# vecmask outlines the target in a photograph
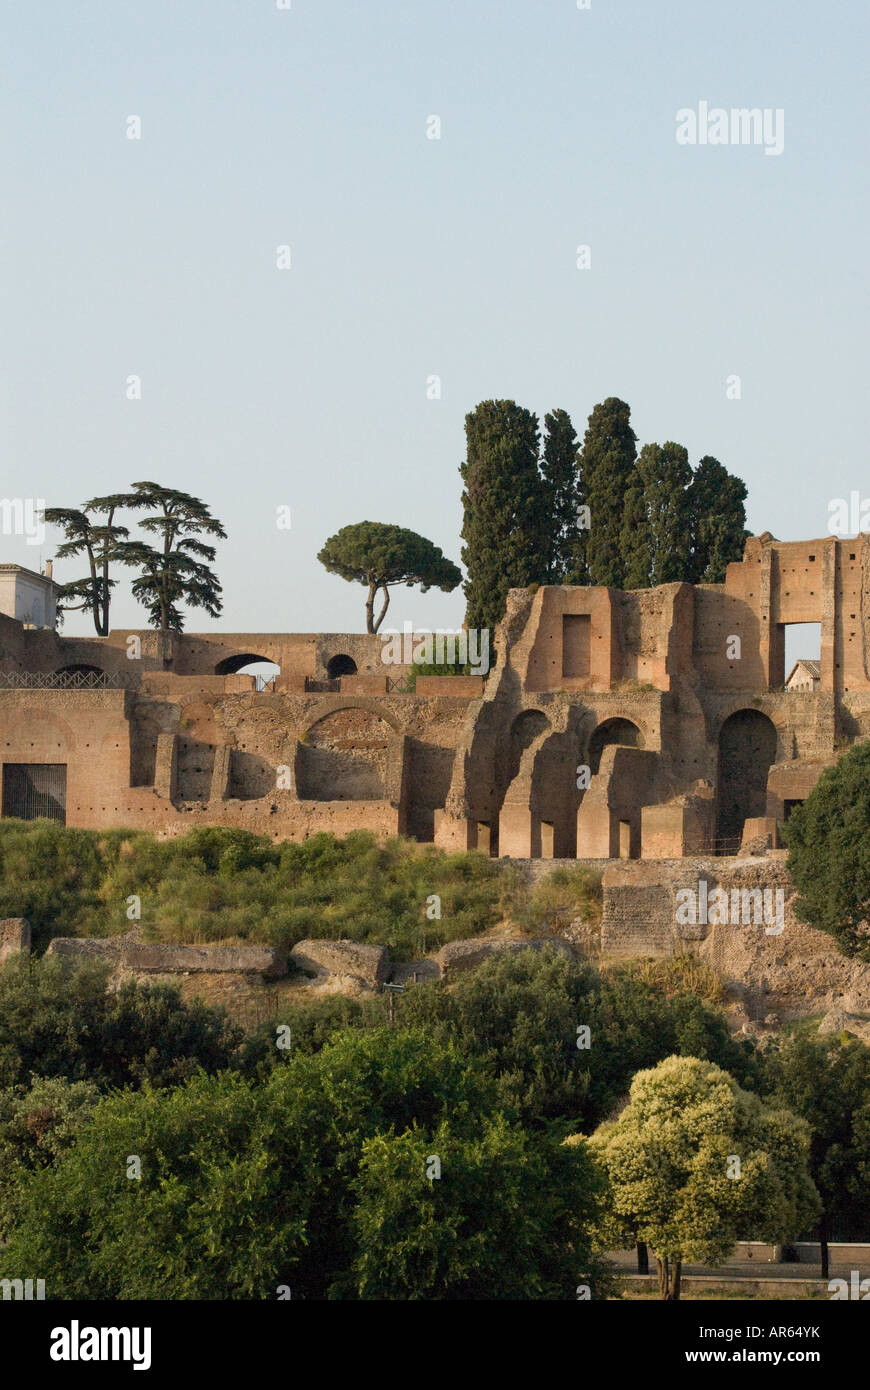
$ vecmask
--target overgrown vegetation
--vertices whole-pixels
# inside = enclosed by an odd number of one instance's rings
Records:
[[[593,1298],[611,1297],[617,1287],[602,1258],[616,1220],[654,1237],[669,1260],[681,1257],[718,1228],[686,1217],[676,1246],[663,1245],[656,1182],[676,1164],[686,1190],[709,1169],[706,1151],[742,1152],[714,1106],[700,1128],[681,1118],[676,1149],[672,1122],[685,1109],[679,1085],[670,1111],[644,1119],[644,1142],[657,1157],[645,1169],[649,1200],[621,1164],[619,1144],[601,1165],[587,1139],[600,1125],[610,1137],[637,1073],[708,1076],[749,1115],[764,1117],[755,1097],[784,1117],[753,1128],[751,1225],[797,1239],[814,1201],[798,1153],[784,1166],[776,1154],[801,1117],[811,1133],[810,1168],[830,1215],[845,1214],[849,1193],[864,1186],[870,1073],[861,1044],[802,1040],[766,1054],[731,1037],[704,973],[693,961],[636,963],[599,970],[544,947],[492,958],[451,985],[419,983],[397,999],[391,1025],[384,998],[311,997],[244,1039],[217,1010],[184,1004],[174,988],[133,986],[107,996],[104,973],[89,966],[66,974],[53,959],[12,961],[0,970],[0,1279],[34,1267],[47,1282],[49,1298],[274,1298],[282,1285],[296,1298],[443,1299],[575,1299],[577,1284],[588,1284]],[[711,1172],[715,1201],[727,1203],[733,1184]],[[129,1155],[141,1159],[141,1177],[128,1178]],[[432,1176],[432,1156],[441,1163],[441,1181]]]
[[[251,941],[288,949],[306,937],[342,938],[387,945],[396,958],[413,958],[450,940],[479,934],[498,922],[522,895],[514,873],[479,853],[451,854],[398,839],[381,844],[371,832],[357,831],[340,840],[323,832],[302,843],[274,842],[239,829],[203,828],[163,842],[144,832],[70,830],[47,821],[26,822],[0,821],[0,916],[21,916],[29,919],[38,948],[57,935],[104,936],[129,929],[128,898],[139,898],[145,938],[167,942]],[[427,899],[439,897],[441,917],[427,917]]]

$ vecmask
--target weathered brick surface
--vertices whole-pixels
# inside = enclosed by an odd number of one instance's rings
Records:
[[[388,677],[404,674],[404,666],[384,667],[382,639],[372,634],[201,633],[171,635],[164,652],[154,631],[116,631],[101,639],[29,631],[6,617],[0,624],[0,671],[44,676],[75,665],[92,666],[130,682],[130,690],[0,689],[0,764],[59,763],[67,770],[66,823],[87,828],[122,826],[173,835],[193,826],[223,824],[282,839],[367,828],[382,837],[407,833],[444,846],[528,858],[688,856],[740,841],[745,820],[784,819],[788,802],[802,799],[847,744],[870,737],[870,536],[779,543],[767,533],[748,539],[743,560],[728,566],[724,585],[665,584],[643,592],[561,585],[511,591],[493,646],[500,659],[487,681],[420,677],[416,695],[386,689]],[[786,624],[821,623],[820,684],[807,694],[784,691],[783,636]],[[253,660],[275,661],[282,671],[273,690],[258,693],[239,668]]]

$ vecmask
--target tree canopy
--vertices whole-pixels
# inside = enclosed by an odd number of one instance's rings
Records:
[[[216,555],[215,548],[199,539],[203,535],[226,538],[226,531],[203,501],[189,494],[148,481],[132,484],[137,506],[153,509],[152,514],[141,519],[140,528],[157,538],[157,546],[138,541],[126,543],[121,554],[124,563],[141,570],[132,585],[133,596],[148,610],[149,622],[165,636],[170,632],[182,633],[184,625],[181,603],[204,609],[213,618],[222,612],[221,586],[211,565]]]
[[[819,1213],[819,1199],[807,1169],[810,1137],[808,1124],[787,1110],[763,1105],[756,1095],[741,1089],[729,1074],[712,1063],[689,1057],[669,1057],[652,1070],[639,1071],[632,1080],[628,1103],[616,1119],[602,1123],[591,1139],[591,1148],[608,1173],[608,1200],[614,1226],[625,1241],[644,1241],[655,1254],[659,1268],[661,1297],[679,1299],[682,1262],[721,1263],[739,1239],[754,1238],[780,1242],[799,1235]]]
[[[107,636],[110,630],[109,621],[111,592],[118,582],[109,576],[112,562],[123,562],[129,529],[115,522],[115,514],[120,508],[139,506],[141,500],[134,494],[119,494],[89,499],[80,509],[50,508],[45,509],[45,520],[62,528],[67,539],[56,550],[58,560],[85,557],[89,572],[80,579],[69,581],[60,586],[59,613],[74,611],[90,612],[98,636]],[[92,514],[105,519],[96,522]]]
[[[799,893],[794,909],[801,920],[831,935],[847,954],[870,961],[870,742],[852,747],[834,766],[826,769],[802,805],[796,806],[784,827],[784,838],[789,850],[789,873]]]
[[[537,417],[511,400],[489,400],[482,402],[465,417],[467,455],[459,470],[464,483],[461,557],[468,575],[464,588],[467,601],[466,624],[468,628],[493,631],[503,615],[509,589],[546,581],[554,519],[548,511],[548,495],[538,467],[539,433]]]
[[[366,614],[367,633],[378,633],[390,602],[389,589],[397,585],[420,586],[423,593],[433,586],[450,593],[461,581],[461,572],[432,542],[412,531],[392,524],[365,521],[344,527],[326,541],[317,558],[326,569],[348,581],[367,585]],[[383,595],[382,607],[376,619],[374,613],[375,601],[379,592]]]

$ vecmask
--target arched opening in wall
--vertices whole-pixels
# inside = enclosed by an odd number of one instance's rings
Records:
[[[104,675],[104,671],[95,665],[83,663],[65,665],[56,670],[54,674],[70,684],[77,684],[86,685],[95,683],[97,679]]]
[[[215,666],[215,675],[240,674],[247,675],[253,678],[255,688],[262,691],[273,688],[276,677],[280,674],[281,667],[266,657],[248,653],[224,659]]]
[[[717,847],[723,852],[737,852],[747,818],[762,817],[766,814],[768,773],[777,753],[777,731],[771,720],[757,709],[741,709],[729,716],[720,728],[718,744],[717,813]]]
[[[296,762],[296,785],[300,800],[329,801],[383,800],[387,798],[391,777],[391,758],[401,757],[401,742],[390,725],[371,710],[353,707],[337,710],[315,723],[300,740]]]
[[[526,710],[519,714],[512,723],[510,734],[510,743],[505,784],[505,791],[517,775],[523,754],[539,736],[551,727],[548,718],[539,710]]]
[[[606,747],[613,745],[642,748],[643,740],[641,732],[637,725],[624,717],[616,717],[604,721],[596,729],[592,735],[589,746],[589,763],[592,776],[598,773],[603,752]]]
[[[327,676],[331,680],[346,676],[351,676],[357,674],[357,664],[348,654],[337,654],[330,658],[327,664]]]

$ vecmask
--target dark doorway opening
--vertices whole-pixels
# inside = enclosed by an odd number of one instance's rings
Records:
[[[743,709],[735,712],[724,721],[719,734],[717,794],[717,839],[723,852],[736,852],[741,840],[746,819],[766,816],[769,766],[776,760],[777,742],[776,729],[771,720],[758,710]]]
[[[29,820],[44,818],[66,824],[66,780],[67,766],[63,764],[9,764],[3,766],[2,816]]]
[[[329,679],[335,679],[345,676],[357,675],[357,666],[354,660],[347,654],[337,654],[331,658],[327,664],[327,674]]]

